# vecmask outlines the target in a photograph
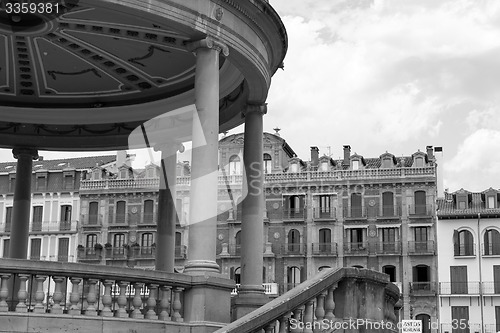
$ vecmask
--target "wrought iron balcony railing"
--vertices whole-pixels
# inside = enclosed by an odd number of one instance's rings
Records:
[[[401,254],[401,242],[381,242],[376,244],[376,253],[379,254]]]
[[[365,242],[352,242],[348,243],[344,243],[344,255],[367,255],[369,251],[368,250],[368,244]]]
[[[437,286],[435,282],[429,282],[410,282],[410,294],[436,294],[437,290]]]
[[[417,205],[413,204],[408,206],[408,214],[413,217],[429,217],[433,215],[433,205],[431,204],[427,204]]]
[[[335,220],[336,218],[336,208],[334,207],[315,207],[313,211],[313,219],[316,221],[326,220],[328,221]]]
[[[477,282],[471,281],[465,282],[439,282],[439,291],[440,295],[449,295],[466,294],[464,295],[471,294],[478,295],[480,292],[480,283],[476,281]]]
[[[408,253],[414,255],[422,255],[431,254],[431,255],[435,254],[435,243],[432,239],[428,241],[409,241],[408,244]]]
[[[338,254],[337,247],[337,243],[313,243],[312,245],[312,249],[313,255],[322,256],[337,256]]]

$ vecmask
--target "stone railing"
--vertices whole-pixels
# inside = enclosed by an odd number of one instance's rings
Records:
[[[112,330],[121,331],[132,331],[163,332],[173,330],[177,332],[190,332],[190,320],[194,320],[199,325],[198,318],[204,318],[206,305],[199,301],[198,293],[203,289],[208,290],[222,305],[221,311],[212,312],[205,322],[210,323],[207,332],[224,326],[230,319],[229,304],[234,282],[220,277],[196,276],[128,268],[69,263],[47,262],[13,259],[0,259],[0,322],[4,323],[1,329],[10,332],[51,331],[50,326],[71,327],[70,331],[78,331],[107,332]]]
[[[355,332],[362,331],[371,332],[370,327],[379,327],[377,331],[386,332],[397,332],[397,324],[398,319],[395,306],[399,298],[399,291],[395,285],[389,282],[387,275],[378,272],[362,269],[348,268],[325,269],[313,278],[306,281],[284,294],[245,316],[220,329],[215,333],[246,333],[261,332],[262,328],[267,333],[304,332],[308,333],[317,332],[350,331]]]
[[[281,183],[304,182],[311,181],[315,182],[328,181],[356,180],[375,179],[401,178],[431,176],[435,176],[435,167],[412,167],[410,168],[376,169],[350,170],[335,170],[326,172],[314,171],[308,171],[296,173],[269,173],[265,174],[265,183],[270,184]],[[154,189],[158,189],[160,183],[159,178],[138,178],[136,179],[115,179],[93,180],[83,180],[80,184],[80,191],[141,188]],[[243,180],[243,175],[225,175],[220,173],[218,179],[218,186],[241,185]],[[176,184],[180,186],[190,186],[191,179],[188,175],[183,177],[177,177]]]

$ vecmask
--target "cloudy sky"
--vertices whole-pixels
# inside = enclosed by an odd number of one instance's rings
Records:
[[[318,146],[321,153],[329,153],[335,158],[342,156],[342,145],[349,144],[353,151],[366,157],[377,157],[387,150],[397,156],[410,155],[419,149],[424,151],[427,145],[442,146],[444,154],[444,186],[451,191],[463,188],[473,191],[481,191],[491,187],[500,189],[500,0],[271,0],[272,4],[282,18],[288,32],[289,46],[284,71],[279,70],[274,77],[268,100],[268,113],[265,117],[264,129],[270,133],[275,126],[282,128],[280,133],[303,160],[309,160],[309,146]],[[10,152],[0,152],[1,160],[12,160]],[[62,155],[42,152],[45,158],[56,158]],[[244,131],[242,126],[229,133]]]

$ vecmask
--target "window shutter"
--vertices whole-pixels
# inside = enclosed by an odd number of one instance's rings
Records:
[[[305,281],[306,279],[306,270],[304,266],[301,266],[300,271],[300,279],[301,283]]]
[[[230,267],[230,279],[234,280],[234,267]]]
[[[454,255],[457,256],[460,254],[460,247],[458,235],[458,231],[456,230],[454,230],[453,235],[454,251]]]
[[[492,241],[491,249],[492,247],[492,252],[491,254],[495,255],[499,255],[500,253],[500,233],[496,230],[492,230]]]

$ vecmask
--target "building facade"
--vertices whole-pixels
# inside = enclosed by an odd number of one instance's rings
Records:
[[[438,224],[437,233],[439,241],[438,247],[440,323],[442,332],[495,332],[500,331],[500,191],[491,188],[482,192],[474,193],[462,189],[453,193],[445,193],[445,198],[438,201]]]
[[[278,134],[263,133],[263,151],[265,190],[264,232],[262,277],[268,294],[276,295],[285,292],[327,267],[362,267],[384,272],[400,287],[402,294],[401,318],[415,318],[431,322],[437,322],[437,274],[435,210],[436,186],[436,165],[432,146],[407,157],[397,157],[387,152],[376,158],[367,158],[352,152],[349,146],[344,146],[344,158],[339,160],[320,155],[317,147],[312,147],[309,162],[298,158],[292,148]],[[153,269],[155,255],[159,170],[154,164],[139,172],[124,168],[110,178],[103,168],[97,168],[80,184],[81,222],[79,232],[79,261],[110,265],[138,267]],[[217,237],[217,261],[223,274],[240,283],[242,202],[247,192],[243,183],[243,133],[223,137],[219,143],[219,166]],[[176,197],[177,215],[175,268],[181,273],[185,263],[189,230],[190,169],[188,163],[178,163]]]

